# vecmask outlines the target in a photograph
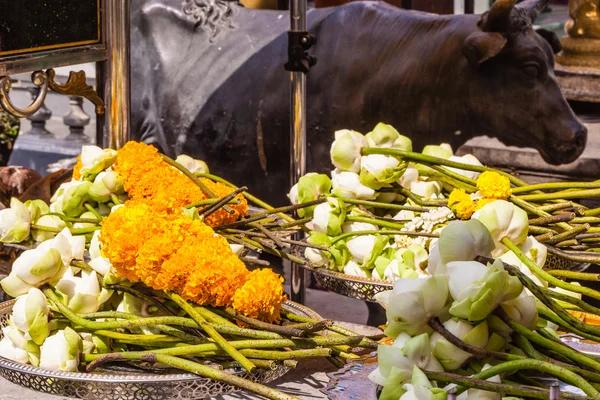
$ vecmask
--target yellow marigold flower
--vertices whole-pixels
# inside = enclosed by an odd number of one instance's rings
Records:
[[[118,151],[117,158],[113,168],[124,180],[124,187],[130,199],[142,201],[148,204],[153,208],[162,211],[186,206],[207,198],[206,194],[187,177],[175,168],[164,162],[157,149],[145,144],[131,141]],[[247,203],[243,195],[237,195],[240,204],[229,206],[237,212],[231,214],[219,209],[205,220],[209,226],[216,226],[236,221],[242,215],[246,215],[248,208]],[[232,192],[233,189],[225,185],[206,179],[202,179],[203,183],[218,197],[222,197]]]
[[[476,200],[476,209],[478,210],[482,208],[487,204],[488,204],[497,200],[498,199],[483,198]]]
[[[233,300],[233,306],[235,310],[247,316],[272,323],[277,323],[281,319],[280,315],[281,305],[286,299],[282,286],[283,278],[269,269],[257,269],[250,273],[247,281],[242,288],[236,291]]]
[[[80,172],[82,167],[81,154],[77,157],[77,161],[73,169],[73,179],[78,180],[81,178],[81,174]]]
[[[458,218],[463,219],[469,219],[475,211],[475,204],[469,195],[462,189],[454,189],[451,193],[448,200],[448,205],[453,211]]]
[[[484,171],[478,178],[476,183],[479,190],[483,197],[491,199],[507,199],[511,195],[510,180],[506,177],[494,171]]]

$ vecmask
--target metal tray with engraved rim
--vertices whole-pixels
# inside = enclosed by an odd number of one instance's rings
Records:
[[[108,400],[187,400],[207,398],[234,392],[240,390],[230,385],[196,375],[174,370],[168,370],[155,373],[125,368],[100,370],[96,373],[77,373],[52,371],[19,363],[0,357],[0,376],[16,384],[36,391],[80,399]],[[286,374],[291,368],[280,365],[274,370],[259,370],[251,374],[241,370],[231,370],[230,372],[255,382],[268,383]],[[322,319],[317,313],[299,304],[288,301],[283,306],[286,310],[315,319]],[[14,300],[0,303],[0,327],[6,326],[14,303]]]

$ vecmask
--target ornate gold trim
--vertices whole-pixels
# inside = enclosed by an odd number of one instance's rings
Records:
[[[32,83],[40,88],[40,92],[32,103],[28,106],[24,108],[20,108],[13,105],[9,97],[9,93],[11,89],[12,83],[9,76],[4,76],[0,77],[0,104],[10,115],[20,118],[25,118],[33,114],[40,109],[40,108],[44,103],[46,97],[49,84],[49,80],[47,74],[42,71],[36,71],[32,73]]]
[[[77,96],[83,97],[91,101],[96,107],[96,113],[100,115],[104,114],[105,110],[105,105],[103,99],[98,94],[95,89],[87,84],[85,71],[73,72],[75,71],[70,71],[68,80],[63,84],[59,84],[54,81],[56,72],[52,69],[48,69],[47,74],[49,79],[48,84],[51,89],[59,94]]]

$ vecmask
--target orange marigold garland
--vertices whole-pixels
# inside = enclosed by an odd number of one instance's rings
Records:
[[[282,280],[278,275],[269,270],[249,272],[243,262],[234,254],[225,238],[216,234],[209,226],[182,213],[177,209],[159,211],[144,202],[130,200],[125,206],[117,209],[102,221],[101,239],[103,255],[109,259],[118,277],[124,277],[133,282],[141,281],[154,289],[177,292],[185,299],[201,305],[231,306],[244,315],[270,322],[278,322],[281,303],[287,299],[283,293]]]
[[[191,182],[189,178],[163,160],[156,148],[142,143],[130,141],[119,151],[113,169],[124,179],[124,187],[131,199],[145,202],[157,210],[165,210],[171,208],[184,207],[207,198],[200,188]],[[230,206],[235,212],[231,214],[221,208],[206,218],[208,226],[216,226],[236,221],[248,212],[248,203],[242,195],[237,195],[240,204],[231,204]],[[221,183],[211,181],[207,179],[201,181],[218,197],[223,197],[233,191],[233,189]]]
[[[78,180],[81,178],[81,171],[82,167],[81,154],[77,157],[77,161],[73,169],[73,179]]]

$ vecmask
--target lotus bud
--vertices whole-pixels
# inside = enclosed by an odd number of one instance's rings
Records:
[[[105,187],[112,193],[117,194],[121,194],[125,192],[123,179],[114,171],[107,171],[102,177],[102,181]]]
[[[450,161],[458,162],[475,166],[482,166],[481,162],[474,156],[470,154],[467,154],[463,156],[453,156],[449,157]],[[473,171],[467,170],[462,170],[457,168],[449,167],[445,167],[454,172],[472,180],[476,180],[480,174],[480,172]]]
[[[412,151],[412,141],[407,137],[399,134],[397,130],[390,125],[382,123],[378,123],[372,132],[368,133],[365,137],[369,147],[392,148],[405,151]]]
[[[431,353],[430,342],[427,334],[423,334],[413,337],[405,333],[400,333],[392,345],[378,345],[378,368],[369,375],[369,379],[375,383],[384,387],[384,391],[389,383],[408,382],[412,377],[414,366],[430,371],[443,372],[443,368]]]
[[[320,204],[315,207],[312,222],[314,231],[325,233],[329,236],[336,236],[341,234],[341,227],[345,219],[346,212],[344,203],[340,200],[330,197],[329,197],[325,203]]]
[[[486,227],[479,220],[470,220],[468,221],[452,221],[442,230],[437,245],[432,248],[429,260],[428,272],[432,274],[445,273],[445,267],[447,263],[457,261],[468,261],[472,260],[477,256],[489,257],[491,252],[495,247],[492,237]]]
[[[45,250],[52,248],[57,250],[60,252],[62,260],[65,265],[69,265],[73,259],[79,260],[83,260],[83,255],[85,248],[85,236],[73,236],[68,228],[64,228],[61,232],[52,239],[39,244],[38,249]]]
[[[100,298],[101,290],[95,270],[90,273],[82,271],[82,277],[74,277],[71,269],[68,269],[63,276],[60,281],[56,284],[56,288],[68,296],[68,305],[70,309],[77,313],[87,313],[97,311],[102,303]]]
[[[82,353],[85,354],[90,354],[95,350],[96,346],[93,340],[93,336],[91,333],[81,332],[79,334],[82,340]]]
[[[93,180],[97,174],[112,166],[115,161],[118,153],[112,149],[102,149],[96,146],[82,146],[81,161],[82,166],[80,172],[83,180]]]
[[[533,237],[529,236],[522,245],[519,246],[522,252],[537,265],[541,268],[543,267],[546,261],[547,253],[547,247],[540,243]],[[520,271],[526,275],[537,284],[544,287],[547,287],[547,282],[541,279],[530,270],[511,250],[499,257],[504,262],[520,269]]]
[[[103,180],[98,180],[92,184],[89,188],[88,193],[90,198],[95,201],[99,203],[105,203],[110,201],[112,193],[104,184]]]
[[[399,199],[403,199],[403,196],[396,194],[398,193],[390,192],[378,192],[380,193],[376,193],[375,201],[383,203],[392,203]]]
[[[4,336],[0,342],[0,356],[1,356],[15,362],[23,364],[28,364],[29,358],[27,351],[16,346],[6,334],[6,331]],[[6,328],[2,329],[5,330]]]
[[[340,130],[335,132],[335,139],[332,144],[330,152],[332,162],[335,167],[341,171],[344,171],[356,173],[360,172],[361,149],[368,146],[366,139],[361,133],[349,130]]]
[[[416,270],[421,271],[423,270],[429,257],[429,255],[423,246],[417,244],[413,244],[403,251],[401,253],[397,251],[397,257],[400,256],[405,264]]]
[[[97,227],[100,225],[97,223],[79,222],[74,224],[73,223],[73,228],[77,229],[84,228],[90,228]],[[82,214],[81,214],[80,218],[84,219],[97,220],[99,220],[98,219],[95,213],[88,211]]]
[[[380,229],[378,226],[367,222],[347,222],[342,225],[342,229],[343,233],[353,232],[368,231],[376,231]],[[348,215],[354,217],[375,218],[374,214],[356,207],[353,207]]]
[[[18,297],[13,308],[13,320],[14,324],[19,330],[25,334],[25,340],[31,340],[38,345],[42,345],[45,340],[48,336],[50,332],[48,324],[48,315],[49,311],[47,305],[45,296],[38,288],[30,288],[28,294]]]
[[[444,159],[448,159],[453,156],[453,151],[450,145],[446,143],[442,143],[441,145],[426,145],[422,151],[422,154],[440,158]]]
[[[305,251],[305,255],[311,262],[315,266],[327,266],[331,269],[342,271],[351,256],[345,242],[339,241],[333,244],[330,238],[326,234],[312,231],[308,240],[308,243],[320,246],[327,247],[329,251],[324,251],[307,247]]]
[[[473,355],[453,345],[438,332],[434,332],[431,336],[431,347],[434,355],[446,371],[452,371],[458,369],[467,360]],[[455,336],[467,344],[483,349],[487,346],[489,335],[488,328],[486,320],[480,323],[475,327],[463,320],[450,319],[443,324],[446,329]]]
[[[523,291],[519,296],[514,299],[504,302],[501,305],[503,309],[512,319],[530,329],[535,329],[538,321],[537,305],[535,297]]]
[[[426,199],[435,199],[439,197],[441,193],[442,186],[439,182],[435,181],[417,181],[410,184],[410,191],[417,195],[418,195]]]
[[[433,387],[433,386],[425,374],[415,365],[413,369],[413,372],[410,384],[404,384],[402,387],[404,393],[399,398],[399,400],[447,400],[447,392],[441,388]]]
[[[343,269],[343,273],[347,275],[359,277],[364,278],[371,278],[371,271],[367,269],[359,267],[361,266],[355,262],[351,260],[346,263]]]
[[[68,327],[63,330],[60,330],[53,335],[47,338],[41,348],[40,361],[40,367],[51,370],[69,372],[77,372],[78,368],[80,355],[83,349],[83,345],[81,337],[71,328]]]
[[[417,182],[419,177],[419,172],[417,168],[412,164],[409,164],[407,168],[405,169],[403,174],[397,182],[403,187],[409,189],[410,189],[412,183]]]
[[[446,265],[450,293],[454,301],[450,309],[450,314],[456,317],[465,319],[470,322],[477,322],[486,318],[500,303],[514,299],[521,294],[523,288],[518,278],[510,275],[505,271],[501,261],[497,261],[492,265],[488,266],[474,261],[464,261],[460,262],[451,262]]]
[[[361,157],[360,183],[372,189],[379,190],[384,186],[397,180],[403,175],[406,164],[400,162],[397,158],[390,156],[378,154],[374,154]]]
[[[474,213],[472,218],[481,221],[488,229],[494,241],[496,248],[492,253],[492,257],[498,257],[506,252],[506,247],[499,242],[507,236],[514,244],[518,246],[524,243],[527,238],[528,230],[528,217],[526,212],[520,208],[509,202],[504,200],[498,200],[487,204],[482,208]]]
[[[374,263],[374,267],[372,271],[372,277],[373,279],[394,281],[400,277],[398,272],[397,265],[397,260],[394,260],[395,267],[390,268],[391,273],[389,279],[386,275],[386,273],[391,264],[391,260],[387,257],[383,255],[381,255],[376,258]]]
[[[394,282],[394,287],[392,291],[386,291],[375,295],[375,300],[385,308],[388,321],[385,334],[395,339],[402,331],[411,334],[417,334],[431,331],[427,324],[428,320],[446,313],[449,289],[446,275],[437,275],[418,279],[399,279]]]
[[[499,393],[491,392],[478,389],[473,389],[471,388],[467,390],[467,395],[466,400],[501,400],[503,396]],[[497,383],[501,383],[501,377],[498,375],[493,376],[493,377],[486,379],[488,382]],[[491,366],[487,364],[482,368],[482,372],[483,371],[491,367]]]
[[[35,366],[39,366],[39,359],[40,347],[30,339],[32,338],[27,339],[24,333],[19,330],[15,325],[13,316],[12,315],[9,321],[9,325],[1,329],[5,338],[8,337],[15,347],[26,352],[28,356],[28,360],[23,363],[29,363]],[[18,352],[20,356],[23,353]]]
[[[316,200],[320,197],[330,195],[332,182],[326,174],[308,173],[300,178],[298,182],[291,190],[288,196],[292,204],[301,204],[310,202]],[[297,210],[298,216],[303,217],[312,216],[314,211],[315,206],[302,208]]]
[[[90,200],[90,196],[89,191],[92,186],[92,182],[84,181],[75,186],[72,186],[66,189],[62,202],[62,212],[66,215],[72,217],[77,217],[86,211],[84,204]]]
[[[31,216],[27,206],[15,198],[11,198],[10,204],[10,208],[5,209],[0,211],[0,242],[7,243],[19,243],[25,240],[29,237],[31,221]]]
[[[375,259],[379,256],[388,242],[388,236],[372,235],[363,235],[361,236],[357,236],[347,241],[347,246],[353,258],[353,260],[366,269],[372,269],[374,266]]]
[[[66,227],[66,224],[60,217],[52,215],[44,215],[37,220],[36,225],[42,227],[55,228],[61,229]],[[49,240],[53,238],[57,235],[55,232],[50,232],[42,230],[34,229],[32,231],[32,238],[37,242],[43,242]]]
[[[207,165],[204,161],[192,158],[192,157],[182,154],[176,157],[176,162],[177,162],[193,173],[203,173],[207,174],[210,173]]]
[[[331,173],[332,177],[332,194],[342,198],[370,200],[376,198],[376,192],[372,189],[360,183],[360,178],[358,174],[351,172],[343,172],[336,169]]]
[[[29,210],[30,216],[31,221],[34,222],[38,220],[42,216],[49,213],[49,206],[44,201],[39,199],[31,200],[26,201],[24,205]]]
[[[37,249],[29,250],[22,253],[15,261],[10,275],[0,281],[0,284],[5,292],[12,297],[16,297],[26,294],[33,287],[38,287],[54,280],[61,276],[64,271],[65,267],[61,259],[60,253],[55,249],[41,250]]]

